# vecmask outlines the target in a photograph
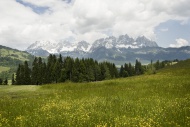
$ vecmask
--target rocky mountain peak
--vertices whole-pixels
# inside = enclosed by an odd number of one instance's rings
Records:
[[[144,36],[141,36],[136,39],[137,44],[141,46],[142,47],[158,47],[157,43],[154,41],[152,41],[148,39]]]
[[[82,41],[77,43],[73,41],[64,40],[58,41],[60,42],[50,41],[37,41],[33,44],[28,47],[27,51],[31,53],[35,52],[39,52],[39,50],[43,50],[43,52],[46,51],[50,53],[66,53],[70,52],[91,53],[100,48],[111,49],[124,49],[133,48],[152,47],[158,47],[158,44],[157,46],[156,42],[150,40],[143,36],[139,37],[136,39],[130,37],[126,34],[127,35],[122,35],[118,37],[111,36],[106,38],[102,38],[95,41],[91,44],[85,41]]]

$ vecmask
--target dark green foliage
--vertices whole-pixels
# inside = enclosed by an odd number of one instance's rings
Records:
[[[160,62],[158,59],[155,64],[154,62],[154,66],[156,70],[158,70],[165,67],[165,62],[163,61],[164,62]]]
[[[12,74],[12,85],[16,84],[15,83],[15,76],[16,75]]]
[[[24,85],[22,84],[26,85],[30,85],[31,83],[31,71],[28,65],[28,62],[26,61],[25,60],[24,65],[20,65],[20,63],[16,73],[16,80],[14,84],[19,85]],[[12,79],[13,83],[14,81],[13,82],[14,77],[12,77]]]
[[[135,71],[136,75],[139,75],[144,73],[144,70],[143,69],[140,61],[136,60],[135,67]]]
[[[130,63],[122,65],[119,71],[118,70],[115,65],[115,64],[107,62],[103,62],[99,63],[91,58],[85,59],[80,59],[78,58],[74,59],[70,57],[62,58],[61,54],[57,57],[54,55],[50,54],[47,60],[47,63],[43,61],[41,57],[37,58],[37,56],[34,60],[32,64],[32,68],[31,71],[26,61],[23,65],[19,65],[16,74],[16,80],[14,84],[23,84],[27,85],[29,84],[38,85],[52,83],[64,82],[70,80],[68,81],[77,82],[90,82],[106,80],[112,79],[120,77],[127,77],[144,74],[144,72],[153,68],[159,69],[164,67],[166,65],[166,61],[162,62],[156,61],[158,62],[154,63],[151,60],[151,65],[146,66],[141,65],[140,61],[136,60],[135,66],[134,66]]]
[[[2,85],[3,81],[0,77],[0,85]]]
[[[3,83],[4,85],[8,85],[8,82],[7,78],[6,78]]]
[[[140,61],[136,60],[135,66],[132,66],[131,63],[127,64],[126,63],[123,65],[121,65],[121,66],[119,74],[120,77],[128,77],[136,75],[140,75],[144,73],[145,68],[142,66]]]
[[[90,58],[86,59],[77,59],[79,58],[74,59],[70,57],[67,57],[63,59],[61,55],[60,54],[58,58],[54,55],[50,54],[48,58],[47,63],[43,62],[41,57],[37,58],[37,56],[34,60],[32,64],[32,69],[30,70],[26,61],[23,65],[19,65],[16,75],[16,83],[14,84],[29,84],[38,85],[50,83],[64,82],[68,80],[75,82],[88,82],[99,81],[107,79],[111,79],[119,77],[118,71],[115,65],[115,64],[107,62],[98,63],[98,62]]]
[[[33,62],[32,65],[31,79],[31,84],[38,84],[38,58],[36,57]]]
[[[23,81],[24,79],[24,84],[27,85],[31,84],[31,80],[30,75],[31,71],[28,65],[27,61],[25,61],[24,64],[24,77]]]
[[[21,66],[20,63],[16,72],[16,85],[20,85],[21,83],[21,73],[20,75],[21,71]]]

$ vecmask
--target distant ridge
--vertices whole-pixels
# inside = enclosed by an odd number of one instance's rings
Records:
[[[26,51],[33,55],[40,56],[47,56],[51,53],[52,54],[61,54],[64,56],[70,56],[76,58],[76,57],[81,58],[90,58],[88,57],[95,59],[99,61],[108,61],[113,62],[120,65],[126,62],[136,61],[134,60],[138,59],[142,61],[142,63],[148,63],[152,60],[171,60],[176,59],[183,60],[189,58],[190,58],[190,49],[188,46],[179,48],[163,48],[158,46],[156,42],[149,39],[144,36],[140,36],[135,39],[130,37],[126,34],[127,35],[122,35],[118,37],[111,36],[106,38],[102,38],[95,41],[91,44],[85,41],[77,42],[78,43],[67,41],[61,41],[57,42],[51,41],[37,41],[28,47]]]

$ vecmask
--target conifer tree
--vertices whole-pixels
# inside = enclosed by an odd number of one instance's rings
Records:
[[[20,77],[21,83],[20,81],[21,84],[19,85],[25,85],[25,72],[24,65],[19,66],[21,67],[20,70]]]
[[[66,71],[65,68],[62,68],[60,78],[59,77],[58,82],[65,82],[67,79]]]
[[[15,85],[15,76],[16,75],[12,74],[12,85]]]
[[[122,64],[120,69],[119,76],[122,77],[123,77],[124,69],[123,65]]]
[[[61,72],[61,64],[59,60],[58,59],[54,65],[53,70],[52,74],[53,72],[53,80],[56,84],[57,83],[59,78],[60,78]]]
[[[31,84],[36,85],[40,84],[39,83],[38,78],[38,59],[36,56],[32,64],[32,68],[31,79]]]
[[[3,81],[0,77],[0,85],[2,85]]]
[[[6,77],[3,84],[5,85],[8,85],[8,81]]]
[[[87,72],[84,62],[84,60],[80,60],[79,63],[79,82],[88,81],[86,79],[88,78],[86,78],[87,74],[86,72]],[[88,68],[90,69],[89,72],[91,70],[91,67]],[[93,77],[93,73],[92,71],[92,75]],[[91,76],[90,73],[89,74],[89,76]],[[92,80],[93,80],[93,79],[92,78]]]
[[[20,85],[21,83],[21,74],[20,76],[21,70],[21,65],[19,63],[16,73],[16,85]]]
[[[109,69],[106,64],[107,63],[102,63],[101,66],[101,72],[102,80],[112,79],[111,78],[111,77]]]
[[[119,76],[118,71],[114,63],[112,65],[111,63],[113,74],[112,78],[118,78]]]
[[[135,74],[135,70],[131,63],[129,61],[129,70],[128,75],[130,76],[134,76]]]
[[[72,72],[74,64],[74,60],[72,58],[68,57],[67,56],[64,60],[63,65],[64,70],[65,68],[66,76],[66,80],[71,80],[72,78]]]
[[[44,62],[42,66],[42,70],[43,74],[42,79],[42,84],[44,84],[49,83],[46,81],[48,81],[47,77],[48,79],[47,74],[47,66],[45,62]]]
[[[80,68],[79,70],[80,63],[78,58],[76,58],[74,64],[72,71],[72,81],[75,82],[79,82],[79,80],[80,70],[79,72]]]
[[[135,69],[136,75],[139,75],[144,73],[144,71],[140,62],[141,61],[136,60]]]
[[[101,70],[99,65],[97,64],[99,63],[96,63],[94,69],[94,75],[95,81],[101,81]]]
[[[30,85],[31,83],[31,79],[30,75],[31,71],[29,67],[28,68],[28,63],[26,60],[24,63],[24,73],[23,82],[24,80],[23,84],[26,85]]]
[[[44,67],[43,69],[43,64],[42,59],[40,56],[38,59],[37,66],[37,70],[38,68],[37,73],[37,83],[38,81],[37,85],[39,85],[43,84],[43,78],[46,72],[47,71],[43,71]]]

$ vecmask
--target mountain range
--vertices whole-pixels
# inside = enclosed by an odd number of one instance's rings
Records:
[[[149,39],[144,36],[140,36],[135,39],[130,37],[126,34],[127,35],[122,35],[118,37],[111,36],[106,38],[102,38],[95,41],[92,44],[85,41],[77,42],[77,43],[66,40],[67,41],[61,41],[57,42],[53,41],[37,41],[28,47],[26,51],[33,55],[38,56],[47,56],[50,54],[61,54],[64,56],[70,56],[76,58],[76,57],[81,58],[91,58],[95,59],[99,61],[105,61],[105,60],[116,63],[117,64],[122,64],[128,62],[133,62],[137,59],[138,59],[144,63],[148,63],[152,60],[172,60],[177,59],[181,60],[185,59],[190,58],[190,47],[172,48],[163,48],[158,46],[156,42]]]

